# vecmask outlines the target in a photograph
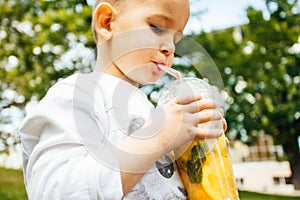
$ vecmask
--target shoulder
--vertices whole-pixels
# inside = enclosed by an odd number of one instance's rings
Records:
[[[49,89],[46,94],[39,102],[37,106],[29,112],[24,121],[34,118],[39,120],[37,121],[43,121],[42,118],[48,119],[52,119],[59,122],[69,119],[67,116],[73,116],[74,108],[78,107],[82,108],[87,109],[91,102],[93,101],[94,97],[91,91],[91,87],[94,85],[92,79],[88,79],[89,75],[81,74],[75,74],[60,80]]]
[[[44,98],[43,98],[41,102],[47,100],[51,99],[51,102],[55,97],[56,99],[57,100],[62,99],[69,100],[80,97],[87,98],[85,97],[93,98],[93,94],[96,88],[97,84],[97,77],[94,73],[86,74],[77,73],[65,78],[60,80],[50,88]],[[56,102],[58,101],[54,101],[52,102]]]

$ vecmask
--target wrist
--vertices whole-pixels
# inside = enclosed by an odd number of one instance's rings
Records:
[[[150,138],[139,138],[132,136],[130,136],[117,145],[117,150],[116,155],[117,155],[121,171],[125,172],[136,173],[145,173],[161,156],[165,154],[164,150],[161,146],[159,139],[155,136]]]

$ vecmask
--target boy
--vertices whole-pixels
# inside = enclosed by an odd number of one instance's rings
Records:
[[[189,4],[187,0],[107,0],[96,2],[93,14],[93,29],[97,46],[97,64],[93,73],[84,75],[80,74],[74,75],[54,85],[40,103],[35,113],[24,121],[20,131],[23,146],[25,182],[29,199],[186,199],[186,195],[171,157],[166,155],[172,150],[194,139],[214,138],[220,136],[227,127],[222,113],[217,107],[216,103],[210,100],[202,100],[199,95],[184,94],[157,109],[148,101],[146,96],[136,87],[141,84],[152,83],[165,74],[157,65],[161,64],[171,66],[174,58],[175,44],[182,37],[182,33],[189,17]],[[214,129],[208,128],[214,125]]]

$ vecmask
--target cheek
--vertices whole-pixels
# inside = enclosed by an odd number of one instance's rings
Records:
[[[159,47],[159,39],[155,36],[151,30],[147,28],[143,28],[143,29],[130,30],[130,31],[123,32],[114,36],[111,42],[112,56],[113,58],[117,58],[121,56],[132,52],[138,50],[154,49],[158,49]]]
[[[152,49],[149,49],[145,50],[137,50],[126,54],[117,59],[116,62],[120,68],[124,68],[126,71],[143,65],[151,63],[153,61],[155,61],[155,57],[157,53],[158,50]]]
[[[167,66],[172,66],[174,59],[174,54],[173,54],[169,56],[166,63]]]

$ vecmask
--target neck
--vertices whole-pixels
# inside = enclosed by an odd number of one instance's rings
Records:
[[[98,54],[97,59],[96,66],[94,70],[96,72],[101,72],[106,73],[119,78],[137,87],[138,87],[139,84],[133,81],[124,74],[115,63],[105,64],[104,63],[102,57],[101,58]]]
[[[96,66],[94,70],[93,71],[106,73],[119,78],[135,86],[138,86],[138,83],[137,83],[132,80],[121,71],[118,66],[114,61],[117,59],[112,55],[111,50],[111,43],[110,41],[106,41],[97,45],[97,57]]]

